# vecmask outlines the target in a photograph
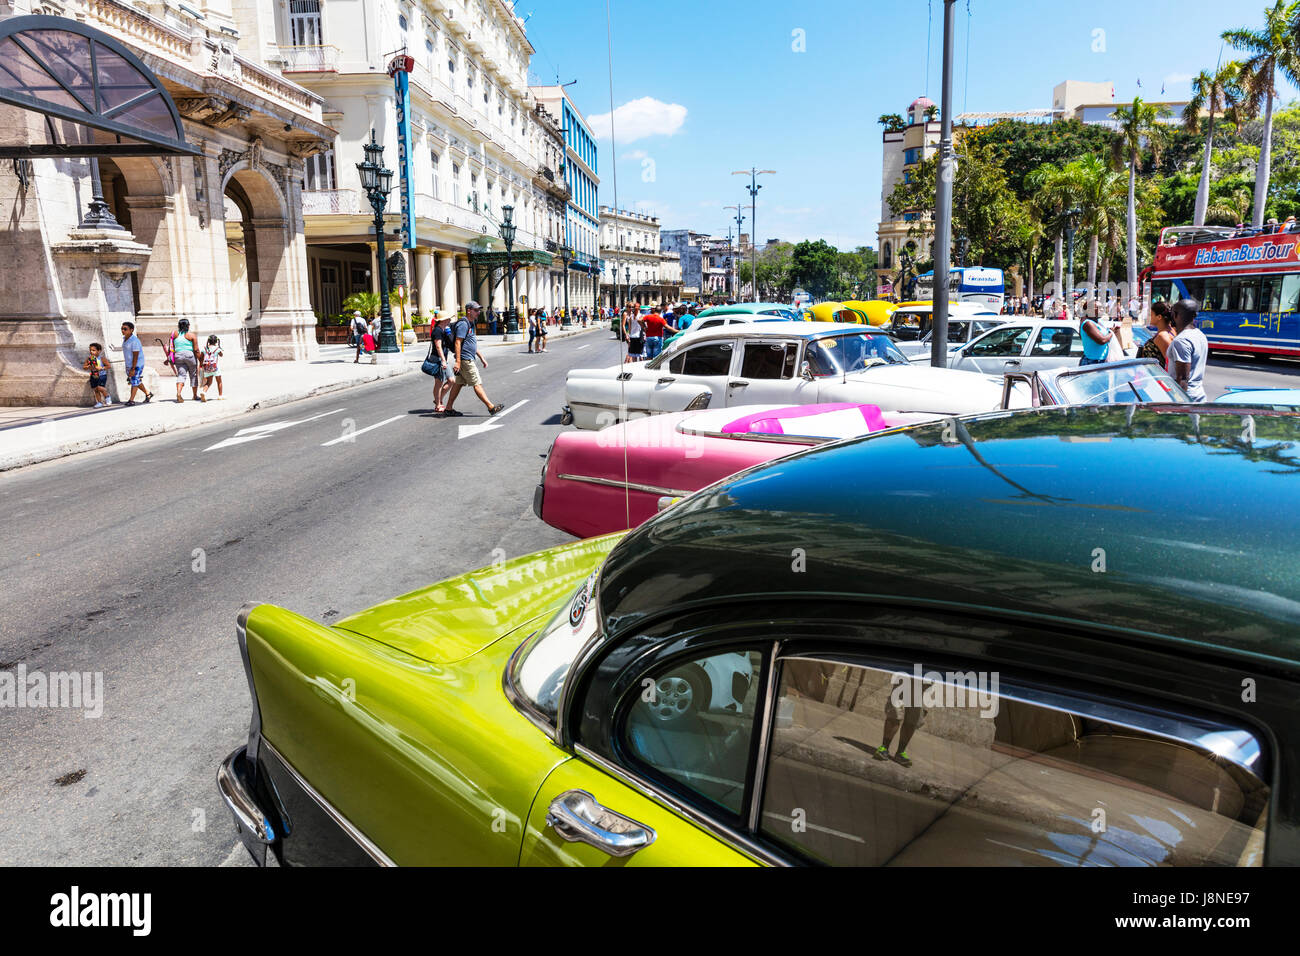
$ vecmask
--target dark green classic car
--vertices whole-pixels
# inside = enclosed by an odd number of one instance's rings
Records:
[[[1281,411],[1168,405],[1046,408],[944,421],[829,445],[743,472],[682,500],[626,536],[592,539],[436,584],[327,627],[265,604],[243,610],[237,628],[255,706],[250,737],[218,770],[219,788],[253,857],[288,864],[686,865],[824,863],[854,865],[1258,865],[1300,863],[1297,738],[1300,733],[1300,417]]]

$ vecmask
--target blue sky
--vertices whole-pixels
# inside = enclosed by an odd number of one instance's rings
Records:
[[[600,202],[614,205],[613,157],[617,155],[617,204],[658,214],[663,228],[689,228],[724,236],[736,213],[722,207],[745,203],[744,232],[750,232],[747,179],[729,173],[752,166],[777,172],[759,179],[758,240],[824,238],[843,249],[874,242],[880,213],[881,129],[875,120],[881,113],[902,112],[921,93],[939,102],[943,0],[612,0],[614,149],[607,135],[600,138]],[[1186,98],[1191,75],[1218,62],[1223,29],[1262,26],[1264,0],[1093,0],[1087,3],[1034,0],[958,0],[953,112],[1050,108],[1053,85],[1065,79],[1115,83],[1117,101],[1145,98]],[[529,82],[579,81],[569,92],[598,132],[608,128],[611,103],[604,0],[515,0],[535,48]],[[934,15],[927,82],[927,14]],[[1282,100],[1296,98],[1297,90],[1284,86]]]

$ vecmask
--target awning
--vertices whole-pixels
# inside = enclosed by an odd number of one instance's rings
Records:
[[[185,142],[182,121],[172,99],[157,77],[127,48],[108,35],[71,18],[33,14],[0,21],[0,157],[22,158],[81,156],[199,155],[199,151]]]

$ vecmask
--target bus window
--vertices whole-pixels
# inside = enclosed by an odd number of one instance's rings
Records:
[[[1263,278],[1261,299],[1260,297],[1261,312],[1293,312],[1300,308],[1300,275],[1270,275]]]
[[[1253,313],[1258,312],[1259,293],[1260,283],[1258,277],[1240,277],[1233,280],[1232,296],[1234,301],[1234,311]]]
[[[1173,285],[1172,280],[1157,280],[1152,283],[1152,302],[1167,302],[1172,300],[1173,296]]]
[[[1231,279],[1226,277],[1206,278],[1204,285],[1204,293],[1202,298],[1200,311],[1204,312],[1225,311],[1229,308],[1228,297],[1231,285]]]
[[[1296,274],[1284,276],[1284,281],[1282,287],[1280,307],[1278,311],[1285,312],[1291,312],[1300,311],[1300,275]]]

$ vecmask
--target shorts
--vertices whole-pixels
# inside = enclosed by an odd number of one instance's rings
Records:
[[[638,356],[642,355],[645,342],[645,338],[628,338],[628,355]]]
[[[438,371],[434,377],[437,384],[442,384],[451,382],[454,377],[451,364],[447,362],[443,362],[438,365]]]
[[[221,370],[218,368],[211,370],[202,369],[202,375],[205,380],[211,380],[221,375]]]
[[[107,386],[107,372],[98,372],[100,373],[95,373],[90,376],[90,386],[93,388],[102,388]]]
[[[177,381],[183,384],[188,377],[190,387],[197,387],[198,381],[198,372],[196,359],[192,354],[184,353],[179,353],[175,355],[174,364]]]
[[[144,371],[143,364],[133,372],[128,370],[128,384],[131,386],[142,386]]]
[[[473,358],[462,358],[460,365],[460,371],[455,374],[455,381],[461,385],[473,387],[480,385],[482,381],[477,367]]]

